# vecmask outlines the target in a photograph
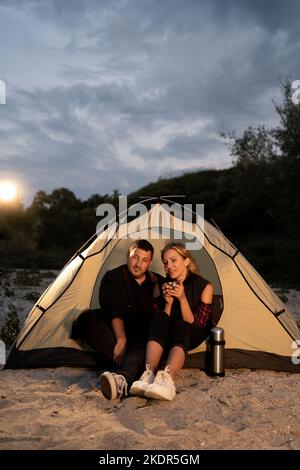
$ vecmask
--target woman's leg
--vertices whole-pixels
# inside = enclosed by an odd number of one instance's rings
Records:
[[[168,333],[166,338],[167,348],[169,352],[167,360],[167,365],[164,371],[159,371],[153,383],[149,385],[145,392],[145,396],[149,398],[167,400],[172,401],[176,394],[176,389],[174,384],[174,380],[179,370],[183,367],[190,340],[190,324],[182,320],[176,320],[169,323]],[[160,350],[157,347],[152,344],[152,357],[157,360],[152,363],[156,365]],[[153,351],[155,346],[156,348],[156,357]]]
[[[187,353],[191,349],[193,349],[202,343],[206,339],[208,335],[208,331],[204,329],[194,327],[194,325],[187,323],[182,320],[178,320],[173,324],[170,332],[171,342],[172,345],[170,350],[167,361],[167,365],[170,368],[169,373],[173,380],[177,374],[184,365]]]
[[[163,353],[163,347],[157,342],[153,340],[149,340],[147,344],[146,351],[146,364],[148,364],[151,370],[152,370],[155,374],[157,370]]]
[[[162,311],[158,311],[154,316],[150,328],[149,332],[149,336],[146,348],[146,364],[149,364],[151,370],[155,372],[157,371],[164,350],[164,346],[168,336],[169,329],[170,323],[170,319],[169,315]]]
[[[169,353],[167,361],[167,365],[169,368],[169,373],[172,379],[174,380],[177,374],[182,368],[185,362],[185,358],[186,358],[185,352],[182,346],[176,346],[172,347]]]
[[[167,364],[170,376],[174,380],[179,371],[181,370],[184,365],[187,353],[188,353],[191,336],[191,329],[192,325],[188,323],[183,320],[175,320],[171,325],[169,331],[169,336],[168,340],[169,352],[167,360]]]

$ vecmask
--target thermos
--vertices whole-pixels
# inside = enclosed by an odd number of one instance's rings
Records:
[[[208,374],[212,376],[221,377],[225,376],[224,363],[224,354],[225,344],[224,333],[224,329],[219,327],[213,327],[210,331],[210,335],[207,343],[208,351],[207,350],[208,356],[207,358],[208,362]]]

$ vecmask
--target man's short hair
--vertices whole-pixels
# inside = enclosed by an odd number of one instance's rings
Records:
[[[151,253],[151,259],[153,258],[154,250],[154,249],[151,243],[144,239],[140,239],[133,243],[130,247],[128,253],[129,255],[131,252],[131,251],[137,248],[141,249],[145,251],[150,251]]]

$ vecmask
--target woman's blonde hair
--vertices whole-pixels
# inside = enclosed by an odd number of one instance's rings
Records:
[[[170,242],[165,246],[161,252],[161,258],[163,262],[164,255],[168,250],[172,249],[174,250],[181,256],[185,259],[189,259],[190,262],[187,267],[189,272],[190,271],[194,274],[201,276],[200,272],[197,265],[193,259],[190,253],[185,247],[183,244],[174,242]]]

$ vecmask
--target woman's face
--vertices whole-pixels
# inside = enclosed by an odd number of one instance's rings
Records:
[[[169,249],[164,253],[163,258],[163,262],[166,273],[168,275],[173,279],[177,281],[182,281],[186,278],[187,272],[187,267],[189,263],[189,259],[185,258],[181,255],[174,249]]]

